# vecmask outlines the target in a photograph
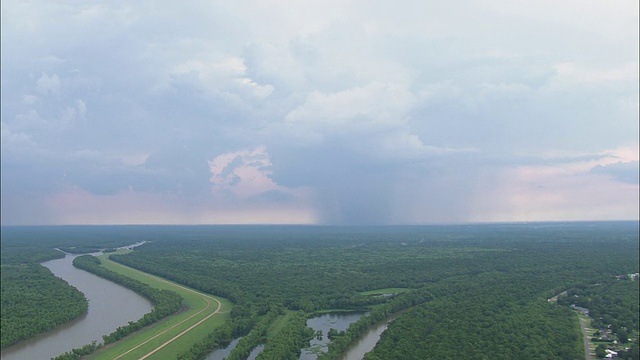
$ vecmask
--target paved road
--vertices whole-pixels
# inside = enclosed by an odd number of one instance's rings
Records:
[[[587,360],[591,360],[591,356],[590,351],[588,334],[587,333],[585,320],[582,318],[580,318],[581,328],[583,336],[583,340],[585,349],[585,359]]]

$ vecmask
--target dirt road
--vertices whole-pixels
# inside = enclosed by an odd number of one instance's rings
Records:
[[[163,348],[172,342],[178,339],[204,322],[213,316],[220,313],[222,303],[217,299],[213,297],[194,290],[190,288],[174,283],[162,278],[146,273],[143,274],[157,281],[170,285],[183,291],[189,292],[202,298],[206,302],[206,306],[194,314],[156,335],[118,355],[114,360],[121,358],[151,341],[171,331],[197,316],[200,316],[203,312],[210,311],[213,303],[218,304],[215,310],[199,321],[183,331],[141,357],[138,359],[145,359]],[[117,265],[129,268],[131,267],[116,263]],[[132,269],[138,272],[142,272],[139,270],[131,268]]]

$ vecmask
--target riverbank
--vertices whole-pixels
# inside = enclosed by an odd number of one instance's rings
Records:
[[[142,359],[148,357],[159,358],[174,358],[179,354],[188,350],[193,343],[207,334],[225,321],[232,307],[232,303],[225,299],[214,297],[178,284],[114,262],[108,259],[108,255],[99,256],[104,267],[115,272],[147,284],[152,287],[176,292],[184,298],[184,304],[188,310],[170,316],[164,320],[142,331],[133,334],[109,347],[99,351],[90,358],[94,359]]]
[[[61,278],[82,292],[89,301],[89,307],[87,313],[79,318],[49,332],[44,333],[2,350],[2,360],[39,359],[48,359],[59,355],[72,349],[81,347],[94,341],[101,342],[103,335],[111,333],[118,327],[124,325],[128,322],[137,320],[152,309],[152,304],[145,298],[128,289],[73,266],[72,262],[76,255],[67,255],[63,258],[45,262],[41,265],[46,267],[56,276]],[[121,306],[124,302],[128,306]]]

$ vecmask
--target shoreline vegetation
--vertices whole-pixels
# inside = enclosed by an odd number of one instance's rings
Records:
[[[91,255],[83,255],[76,257],[73,261],[73,266],[92,273],[96,275],[132,290],[151,301],[154,307],[151,312],[147,313],[140,319],[134,322],[132,321],[127,325],[119,327],[112,333],[103,336],[103,343],[99,344],[95,342],[86,345],[80,348],[75,348],[70,351],[53,358],[56,360],[66,360],[77,359],[83,356],[91,354],[102,347],[115,342],[144,327],[152,324],[180,310],[182,306],[182,297],[172,291],[155,289],[146,284],[114,272],[101,266],[100,259]]]
[[[173,356],[189,348],[191,344],[180,344],[183,336],[189,337],[192,333],[202,337],[208,332],[223,325],[227,316],[221,310],[228,311],[231,307],[231,303],[208,296],[187,288],[118,264],[108,260],[108,254],[97,257],[86,255],[75,259],[74,266],[84,269],[129,288],[150,299],[155,305],[154,309],[139,320],[119,328],[111,334],[103,336],[105,344],[89,344],[61,355],[55,360],[74,359],[88,355],[93,359],[135,359],[147,356],[159,351],[165,354],[173,352]]]
[[[50,331],[87,313],[88,302],[83,294],[60,278],[54,276],[49,269],[39,264],[26,263],[28,264],[2,264],[0,284],[2,297],[1,332],[1,349],[18,344],[36,335]]]
[[[406,358],[455,358],[463,355],[501,359],[522,358],[542,359],[546,358],[585,359],[579,319],[561,295],[557,302],[547,300],[568,289],[590,289],[589,284],[606,283],[618,275],[638,273],[638,222],[603,223],[558,223],[385,227],[308,227],[298,226],[146,227],[142,238],[140,229],[135,230],[137,239],[152,240],[130,253],[110,253],[100,266],[94,259],[82,258],[91,266],[114,269],[115,262],[202,292],[229,299],[234,304],[231,312],[223,311],[217,323],[202,327],[198,336],[177,346],[172,354],[179,359],[201,359],[214,350],[240,339],[228,358],[242,359],[260,344],[265,346],[258,359],[296,358],[311,338],[318,335],[306,327],[306,319],[314,314],[334,310],[365,310],[369,313],[342,331],[329,331],[329,350],[318,359],[338,359],[354,340],[376,323],[394,316],[374,349],[366,355],[366,359]],[[632,346],[638,342],[637,322],[624,326]],[[637,301],[638,294],[629,294],[631,301]]]
[[[54,275],[40,263],[65,257],[64,251],[70,253],[96,252],[101,249],[122,247],[135,242],[121,230],[107,231],[108,235],[87,233],[84,227],[16,226],[1,226],[2,239],[0,243],[1,289],[1,315],[0,350],[29,340],[35,336],[53,330],[78,318],[87,312],[88,304],[83,294],[74,287]]]
[[[181,353],[186,351],[199,339],[203,338],[228,322],[229,313],[233,308],[233,304],[225,299],[209,295],[167,280],[117,263],[109,259],[107,254],[100,257],[104,267],[119,274],[147,284],[153,288],[172,291],[178,293],[183,299],[183,310],[169,316],[163,320],[129,336],[108,349],[103,348],[92,358],[97,359],[129,358],[134,359],[145,357],[157,352],[164,358],[176,358]]]

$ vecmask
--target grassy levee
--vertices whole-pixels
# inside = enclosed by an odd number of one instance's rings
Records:
[[[201,339],[218,326],[224,323],[233,305],[230,301],[219,297],[215,297],[175,283],[111,261],[107,256],[101,256],[102,266],[120,274],[137,280],[159,289],[166,289],[179,293],[184,299],[187,310],[181,312],[128,336],[120,341],[105,347],[91,356],[90,359],[160,359],[175,358],[178,354],[186,351],[196,342]]]

